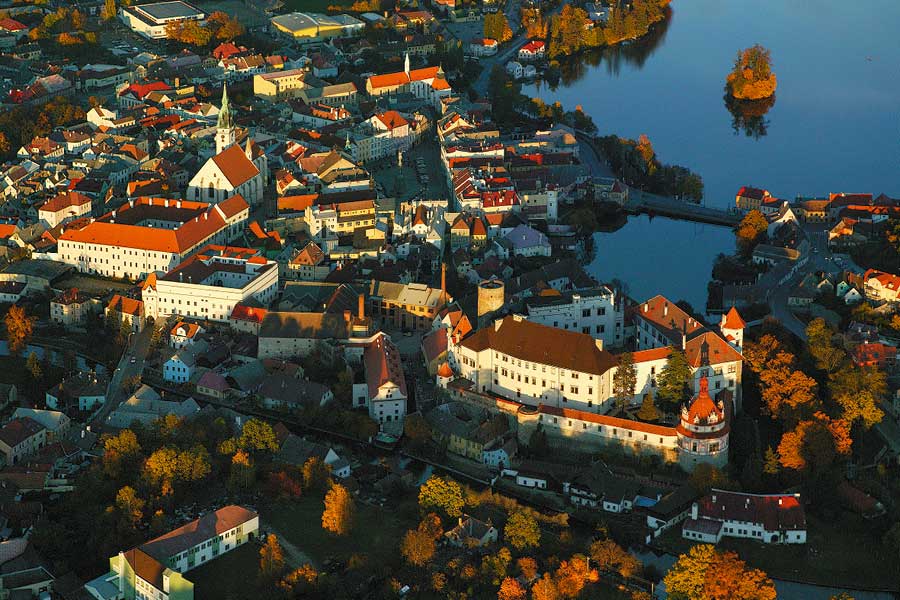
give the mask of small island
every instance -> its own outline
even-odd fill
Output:
[[[726,81],[726,93],[735,100],[756,101],[771,98],[775,93],[777,85],[777,78],[771,67],[771,60],[770,51],[759,44],[739,51],[733,69],[728,75]]]

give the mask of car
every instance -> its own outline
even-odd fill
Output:
[[[130,359],[130,363],[133,364],[134,364],[138,361],[136,361],[136,357],[132,356]]]
[[[406,331],[402,334],[406,337],[412,337],[413,333],[412,331]]]

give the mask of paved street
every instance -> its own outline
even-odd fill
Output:
[[[147,355],[149,351],[153,327],[147,326],[140,333],[131,335],[128,346],[110,380],[106,402],[93,418],[90,424],[102,426],[111,412],[128,396],[123,388],[123,383],[135,375],[140,376],[143,371]],[[130,362],[132,358],[136,359],[134,363]]]

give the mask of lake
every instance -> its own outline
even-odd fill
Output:
[[[522,91],[550,102],[559,100],[569,109],[580,103],[602,132],[635,138],[642,133],[648,134],[661,161],[689,166],[704,178],[708,206],[732,207],[736,190],[745,184],[763,187],[778,197],[792,198],[798,195],[822,195],[832,192],[875,192],[900,197],[900,48],[895,27],[900,21],[900,1],[872,0],[862,3],[833,0],[672,0],[672,18],[650,36],[627,47],[592,53],[564,66],[563,81],[553,90],[543,83],[527,86]],[[732,117],[723,100],[724,81],[738,49],[759,43],[769,48],[779,83],[774,105],[767,114],[767,134],[756,138],[732,130]]]
[[[671,18],[646,37],[622,47],[596,51],[563,63],[561,83],[552,88],[543,81],[523,87],[523,92],[550,102],[559,100],[569,110],[580,104],[593,118],[601,133],[635,138],[646,132],[662,162],[686,165],[704,178],[707,206],[732,207],[735,193],[742,184],[764,187],[777,197],[824,195],[830,192],[874,192],[900,198],[900,49],[895,30],[900,20],[900,2],[889,0],[850,3],[833,0],[673,0]],[[711,265],[716,253],[734,251],[733,236],[724,228],[639,217],[614,234],[595,234],[597,253],[589,271],[600,279],[623,278],[629,285],[632,296],[640,300],[658,293],[703,307]],[[765,116],[764,135],[750,136],[733,128],[733,116],[724,104],[724,81],[738,50],[758,42],[769,48],[779,83],[774,104]]]
[[[698,314],[704,314],[707,297],[707,284],[710,278],[713,261],[719,253],[734,253],[734,233],[729,228],[674,220],[658,217],[651,219],[647,215],[630,216],[626,225],[612,233],[594,233],[594,258],[585,270],[603,283],[617,278],[627,283],[627,294],[640,302],[658,294],[665,294],[671,301],[686,300],[695,308]]]

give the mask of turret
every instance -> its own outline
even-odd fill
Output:
[[[719,327],[722,335],[730,345],[740,352],[742,351],[743,341],[743,334],[746,324],[735,307],[733,305],[728,313],[722,316]]]

